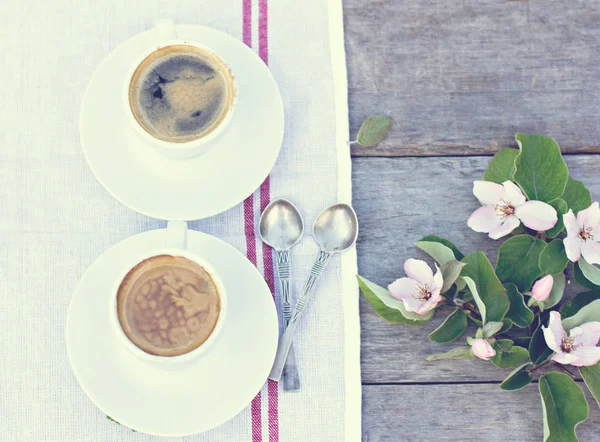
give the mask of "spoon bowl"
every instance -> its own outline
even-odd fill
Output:
[[[313,226],[313,235],[316,241],[323,251],[331,253],[336,253],[341,252],[351,247],[356,241],[358,233],[358,222],[356,214],[352,207],[346,204],[338,203],[324,210],[316,219]]]
[[[289,201],[285,199],[278,199],[273,201],[266,207],[261,216],[259,223],[259,234],[263,242],[264,242],[277,251],[288,250],[299,241],[303,234],[304,226],[302,218],[297,208]]]

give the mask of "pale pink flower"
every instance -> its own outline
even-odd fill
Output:
[[[469,218],[468,224],[474,231],[488,233],[490,238],[498,239],[510,233],[522,222],[526,227],[538,231],[545,231],[553,227],[557,221],[557,212],[553,207],[546,203],[539,201],[526,201],[526,197],[518,187],[511,181],[505,181],[502,185],[486,181],[474,181],[473,193],[484,206],[476,210]]]
[[[492,347],[485,339],[477,338],[473,340],[471,347],[473,354],[477,357],[484,360],[488,360],[492,357],[496,355],[496,351]]]
[[[547,300],[553,287],[554,281],[553,277],[551,275],[547,275],[535,282],[532,288],[532,292],[531,296],[539,302]]]
[[[559,312],[551,311],[548,327],[542,327],[546,343],[555,353],[551,359],[562,364],[568,364],[576,366],[589,366],[594,365],[600,361],[600,349],[597,345],[600,339],[600,322],[595,321],[583,324],[570,330],[568,337],[561,323],[561,316]]]
[[[598,202],[594,202],[590,207],[579,212],[576,218],[571,209],[562,216],[567,233],[567,238],[564,239],[565,250],[568,258],[573,262],[578,261],[582,255],[589,264],[600,264],[600,208]]]
[[[435,277],[430,267],[423,260],[409,259],[404,264],[404,269],[407,276],[399,279],[388,286],[391,295],[396,298],[402,301],[407,311],[419,314],[425,314],[436,307],[438,303],[442,300],[440,293],[443,283],[442,275],[440,269],[436,266],[437,271]]]

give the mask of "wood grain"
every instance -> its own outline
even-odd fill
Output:
[[[600,63],[600,3],[579,0],[567,2],[560,0],[530,1],[466,0],[450,2],[446,0],[344,0],[345,39],[347,54],[351,135],[355,136],[363,119],[371,114],[386,114],[394,118],[393,130],[384,142],[373,148],[353,147],[354,156],[425,156],[490,154],[503,146],[515,146],[514,133],[519,132],[542,133],[556,138],[564,151],[569,153],[600,152]]]
[[[539,442],[543,440],[542,419],[542,409],[537,384],[532,384],[522,390],[515,392],[501,391],[497,385],[483,384],[479,385],[393,386],[364,386],[363,391],[363,442],[384,442],[463,441],[498,441]],[[589,419],[575,429],[581,442],[591,442],[599,440],[598,425],[600,421],[600,411],[595,401],[588,392]]]
[[[494,264],[499,243],[469,229],[466,223],[468,216],[480,205],[472,194],[472,181],[481,177],[489,161],[487,157],[443,158],[358,158],[354,160],[353,180],[354,196],[353,203],[359,217],[360,231],[357,245],[359,274],[383,286],[404,275],[402,267],[404,261],[411,257],[431,260],[412,244],[427,234],[438,234],[454,242],[466,254],[482,249]],[[464,343],[464,338],[454,343],[441,345],[430,342],[427,336],[444,318],[438,313],[430,324],[414,327],[391,324],[378,317],[365,300],[361,299],[362,376],[363,383],[501,381],[510,370],[498,370],[491,363],[482,361],[449,361],[425,362],[424,358],[430,354],[443,351]],[[596,199],[600,194],[600,155],[578,155],[565,158],[572,176],[585,182]],[[568,290],[572,294],[579,289],[573,283]]]

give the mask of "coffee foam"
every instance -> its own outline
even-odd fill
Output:
[[[224,119],[232,105],[235,94],[232,74],[226,64],[214,54],[191,45],[173,45],[159,49],[144,59],[135,72],[130,83],[129,94],[130,105],[137,122],[152,136],[169,142],[187,142],[203,137],[214,130]]]
[[[130,270],[120,285],[117,295],[117,314],[121,327],[128,338],[139,348],[149,354],[160,356],[177,356],[190,352],[204,343],[214,330],[220,313],[220,299],[217,287],[210,275],[203,267],[185,258],[166,255],[159,255],[143,261]]]

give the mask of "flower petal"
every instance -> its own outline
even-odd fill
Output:
[[[435,274],[433,279],[434,281],[434,285],[432,289],[432,293],[435,294],[439,294],[440,291],[443,285],[443,277],[440,268],[439,268],[436,263],[436,268],[437,270]]]
[[[586,209],[580,211],[577,215],[577,220],[579,225],[583,227],[594,227],[600,224],[600,207],[598,202],[594,202],[591,206]]]
[[[473,212],[469,218],[467,223],[470,228],[477,232],[487,233],[502,224],[502,219],[496,215],[495,210],[495,206],[491,205],[487,205],[480,208]]]
[[[596,321],[585,323],[580,326],[571,329],[570,333],[570,337],[574,338],[574,344],[576,347],[580,345],[585,346],[590,346],[595,347],[600,340],[600,322]]]
[[[600,347],[579,347],[568,354],[576,359],[569,364],[576,366],[590,366],[594,365],[600,361]]]
[[[556,353],[550,358],[553,360],[559,363],[564,364],[571,364],[575,361],[577,360],[577,356],[575,356],[572,351],[571,353]]]
[[[566,254],[569,260],[573,262],[577,262],[581,256],[581,249],[584,242],[578,236],[572,237],[568,236],[563,242],[565,249]]]
[[[492,347],[485,339],[477,338],[473,340],[471,348],[474,355],[479,358],[484,360],[488,360],[492,357],[496,355],[496,351]]]
[[[414,299],[414,297],[418,292],[419,288],[417,282],[409,278],[405,277],[398,279],[388,286],[388,289],[393,297],[400,300],[404,300],[408,298]]]
[[[517,227],[521,224],[518,218],[514,216],[510,216],[504,219],[504,223],[496,227],[489,232],[489,237],[496,240],[510,233]]]
[[[553,227],[557,221],[557,213],[555,209],[547,203],[539,201],[529,201],[515,208],[515,214],[523,223],[528,228],[538,231],[545,231]]]
[[[561,322],[561,317],[560,312],[552,311],[549,318],[548,327],[542,326],[542,330],[544,334],[545,341],[549,348],[558,353],[562,353],[560,346],[563,339],[566,335]]]
[[[420,299],[413,297],[409,297],[405,299],[403,299],[403,303],[407,311],[412,312],[419,314],[423,314],[422,313],[418,313],[422,310],[424,301]]]
[[[404,270],[408,277],[420,284],[423,285],[427,284],[430,288],[434,286],[433,274],[432,270],[427,263],[421,260],[413,259],[411,258],[404,262]]]
[[[550,275],[546,275],[546,276],[535,282],[532,289],[532,297],[538,301],[544,301],[548,299],[554,283],[554,278]]]
[[[570,208],[567,213],[563,215],[563,222],[566,228],[568,238],[569,237],[574,237],[578,236],[580,229],[577,219]]]
[[[478,180],[473,182],[473,193],[480,202],[485,205],[496,205],[503,197],[505,192],[503,186],[499,184],[491,182]]]
[[[508,202],[515,207],[517,207],[525,203],[526,199],[525,195],[523,193],[519,187],[512,182],[507,180],[503,184],[506,200]]]
[[[426,301],[422,301],[420,306],[415,312],[419,314],[425,314],[431,310],[437,307],[438,303],[443,299],[439,293],[436,295],[432,294],[432,296]]]
[[[590,240],[583,241],[581,245],[581,253],[583,257],[588,263],[593,264],[600,264],[600,243]]]

